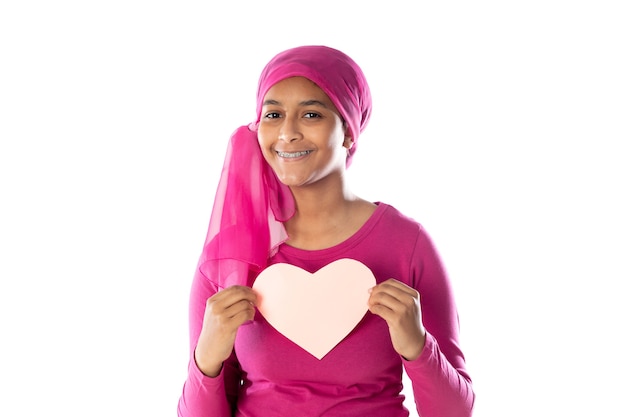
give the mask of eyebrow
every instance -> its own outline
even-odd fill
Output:
[[[321,101],[313,99],[309,99],[311,100],[306,100],[299,103],[300,106],[309,106],[316,105],[329,109],[329,106],[325,103]],[[280,105],[280,102],[276,100],[270,99],[263,101],[263,106],[270,105]]]

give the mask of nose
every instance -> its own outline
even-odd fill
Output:
[[[292,142],[302,138],[302,134],[301,134],[297,120],[293,117],[285,116],[283,122],[280,127],[279,136],[279,140],[287,142]]]

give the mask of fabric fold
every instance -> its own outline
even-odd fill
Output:
[[[290,189],[279,181],[270,167],[266,164],[258,144],[257,134],[254,125],[240,126],[231,136],[228,146],[220,180],[217,189],[204,247],[198,266],[204,275],[222,289],[234,285],[250,285],[254,275],[265,267],[268,259],[288,237],[283,223],[295,213],[295,204]]]

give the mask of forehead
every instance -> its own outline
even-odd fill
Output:
[[[269,102],[285,104],[290,101],[305,102],[313,100],[320,102],[334,111],[338,112],[333,102],[323,90],[316,84],[307,78],[298,76],[284,79],[273,85],[266,93],[263,101],[265,105]]]

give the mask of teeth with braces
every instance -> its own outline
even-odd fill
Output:
[[[300,151],[298,152],[277,152],[278,156],[286,158],[295,158],[309,154],[312,151]]]

